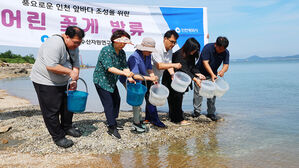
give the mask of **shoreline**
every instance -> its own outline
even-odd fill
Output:
[[[33,64],[25,63],[20,64],[16,63],[5,63],[0,64],[0,80],[2,79],[9,78],[24,77],[29,76],[32,68]]]
[[[7,108],[0,112],[0,127],[10,127],[9,131],[0,134],[0,158],[1,156],[0,167],[25,167],[29,165],[33,167],[46,167],[47,165],[67,167],[86,167],[91,166],[96,167],[104,165],[100,167],[114,167],[114,163],[108,158],[119,157],[127,152],[143,151],[147,150],[153,146],[164,146],[171,143],[185,141],[191,138],[195,137],[200,139],[204,139],[206,135],[215,130],[216,124],[202,115],[200,118],[194,119],[188,113],[184,116],[193,124],[185,126],[181,126],[170,122],[166,113],[159,113],[159,117],[169,128],[162,129],[149,124],[150,130],[148,133],[137,134],[131,130],[133,112],[127,112],[121,111],[117,122],[125,128],[119,131],[123,139],[118,140],[107,134],[107,129],[105,123],[105,113],[86,112],[74,115],[73,122],[74,127],[78,128],[84,135],[78,138],[67,136],[66,137],[74,141],[74,146],[68,149],[60,148],[54,144],[49,133],[45,126],[40,110],[38,106],[29,105],[25,107],[11,108]]]
[[[121,110],[117,122],[125,128],[119,131],[123,139],[118,140],[107,134],[105,113],[87,112],[74,115],[73,122],[74,127],[77,127],[84,135],[78,138],[66,136],[74,141],[74,146],[67,149],[60,148],[54,144],[45,126],[39,107],[33,105],[27,100],[10,95],[4,90],[0,90],[0,128],[7,127],[11,128],[6,132],[0,134],[0,156],[1,158],[0,165],[10,167],[26,166],[34,164],[37,167],[42,167],[47,165],[56,166],[63,166],[67,165],[78,166],[83,166],[92,159],[95,166],[101,164],[111,167],[112,163],[107,158],[107,156],[118,154],[127,151],[143,150],[153,145],[161,145],[184,140],[193,137],[201,138],[215,126],[214,122],[202,115],[194,120],[189,113],[185,113],[186,119],[190,121],[192,125],[182,126],[170,122],[167,113],[163,113],[159,112],[159,117],[169,128],[163,129],[148,124],[150,131],[146,133],[138,134],[131,130],[132,120],[133,115],[131,111],[127,112]],[[22,73],[18,74],[7,74],[5,78],[19,77],[29,75],[28,73]],[[68,160],[67,164],[60,161],[62,160]],[[1,80],[6,75],[0,75]],[[80,154],[80,159],[77,158]],[[144,118],[144,111],[142,115]]]
[[[8,94],[6,90],[1,90],[0,88],[0,114],[2,111],[11,110],[15,110],[27,107],[33,106],[30,102],[29,100],[22,98],[10,95],[11,94]]]
[[[25,64],[9,63],[2,63],[0,67],[0,80],[4,79],[8,79],[20,77],[28,77],[30,74],[33,64],[23,63]],[[29,100],[14,96],[7,93],[7,91],[0,88],[0,112],[7,109],[13,110],[19,108],[32,106],[32,105]]]

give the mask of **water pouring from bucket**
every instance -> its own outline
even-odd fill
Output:
[[[75,113],[81,113],[85,111],[88,94],[88,90],[86,82],[81,78],[78,79],[80,80],[85,84],[86,92],[82,91],[74,90],[69,90],[69,86],[71,81],[71,78],[68,82],[67,87],[67,92],[66,90],[67,96],[67,107],[68,111]]]

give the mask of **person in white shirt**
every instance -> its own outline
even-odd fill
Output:
[[[152,65],[153,71],[156,76],[158,76],[158,81],[160,81],[162,75],[164,71],[164,70],[168,70],[171,75],[175,74],[174,73],[174,68],[178,69],[182,68],[180,63],[172,63],[172,53],[173,55],[172,49],[176,44],[177,40],[179,36],[177,32],[174,30],[168,30],[164,35],[163,43],[160,44],[156,46],[157,52],[152,52]],[[166,125],[162,122],[159,119],[156,106],[154,106],[148,101],[149,95],[149,91],[146,95],[146,111],[145,122],[149,122],[156,126],[161,127],[166,127]]]

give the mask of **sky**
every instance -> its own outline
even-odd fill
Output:
[[[109,3],[138,5],[155,6],[193,7],[207,7],[208,15],[208,30],[210,37],[209,42],[214,42],[218,36],[226,36],[229,40],[230,43],[228,49],[230,51],[231,59],[247,58],[247,57],[255,55],[263,57],[280,56],[289,56],[299,54],[299,45],[298,41],[299,37],[299,1],[297,0],[243,0],[161,0],[107,0],[91,0],[88,2]],[[3,52],[10,48],[14,53],[23,54],[32,54],[36,55],[37,49],[17,47],[12,48],[0,46],[0,52]],[[82,51],[82,55],[92,55],[96,58],[99,51]],[[74,1],[87,2],[83,0],[72,0]]]

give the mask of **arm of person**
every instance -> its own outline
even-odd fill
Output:
[[[143,76],[143,77],[140,74],[135,74],[133,77],[134,79],[136,79],[136,80],[144,81],[144,79],[148,81],[152,81],[154,78],[149,76]],[[143,78],[143,77],[145,77]]]
[[[229,64],[223,64],[223,65],[222,69],[218,72],[218,74],[221,78],[222,76],[223,78],[225,71],[226,73],[229,67]]]
[[[172,80],[173,80],[174,75],[175,71],[174,73],[174,68],[170,68],[168,69],[167,69],[170,75]]]
[[[160,70],[164,70],[172,68],[180,69],[181,68],[181,64],[179,63],[163,63],[159,62],[161,63],[156,63],[156,68]]]
[[[110,67],[109,69],[108,67],[108,72],[113,73],[119,75],[125,76],[127,77],[131,77],[135,74],[134,73],[130,71],[130,70],[126,68],[127,69],[119,70],[119,69],[114,67]]]
[[[57,65],[53,67],[54,66],[46,66],[46,69],[54,73],[58,74],[62,74],[69,75],[72,79],[74,81],[78,80],[79,74],[79,70],[72,69],[74,70],[65,67],[59,64],[57,64]]]
[[[142,76],[145,78],[143,79],[141,75],[137,74],[136,74],[132,77],[137,80],[142,80],[143,82],[144,79],[148,81],[151,81],[156,82],[158,79],[158,77],[153,74],[155,73],[148,73],[151,75],[147,76]]]
[[[135,73],[131,72],[129,68],[125,68],[124,70],[123,68],[123,73],[124,71],[125,75],[130,83],[136,83],[136,82],[133,78],[134,74]]]
[[[213,72],[209,64],[209,60],[204,60],[203,63],[204,66],[207,71],[211,76],[211,79],[214,83],[215,79],[217,79],[217,77]]]
[[[179,69],[181,68],[181,65],[178,63],[164,63],[162,59],[163,55],[163,53],[152,53],[152,60],[154,63],[154,67],[155,65],[157,69],[160,70],[165,70],[170,68],[174,68]]]
[[[155,82],[153,83],[156,84],[158,83],[158,76],[155,75],[152,69],[150,69],[149,68],[148,73],[151,78],[151,81]]]
[[[126,68],[127,69],[119,70],[118,68],[112,67],[110,68],[108,68],[108,72],[113,73],[119,75],[125,76],[127,77],[129,82],[132,83],[136,83],[136,81],[131,77],[135,74],[134,73],[130,71],[130,70]]]
[[[198,77],[199,77],[200,80],[205,80],[206,78],[203,74],[199,73],[194,74]]]
[[[76,90],[77,86],[77,81],[75,80],[74,82],[74,80],[70,82],[70,90]],[[79,79],[79,72],[80,68],[78,67],[73,67],[73,70],[78,76]]]
[[[156,83],[157,83],[158,79],[158,76],[155,75],[152,69],[149,69],[148,72],[149,76],[151,77],[153,82]]]
[[[201,80],[195,76],[192,80],[200,87],[201,87]]]
[[[150,77],[151,76],[155,76],[155,75],[152,69],[148,69],[147,71]]]
[[[200,80],[204,80],[207,78],[202,74],[201,74],[198,68],[194,65],[191,70],[191,72],[195,74],[195,76],[199,77]]]
[[[49,43],[53,44],[54,45],[50,45],[43,50],[43,54],[46,64],[46,68],[47,70],[57,74],[66,75],[70,76],[72,79],[73,80],[78,80],[79,73],[69,68],[65,67],[60,64],[60,59],[65,56],[65,51],[64,44],[60,37],[51,37]]]

